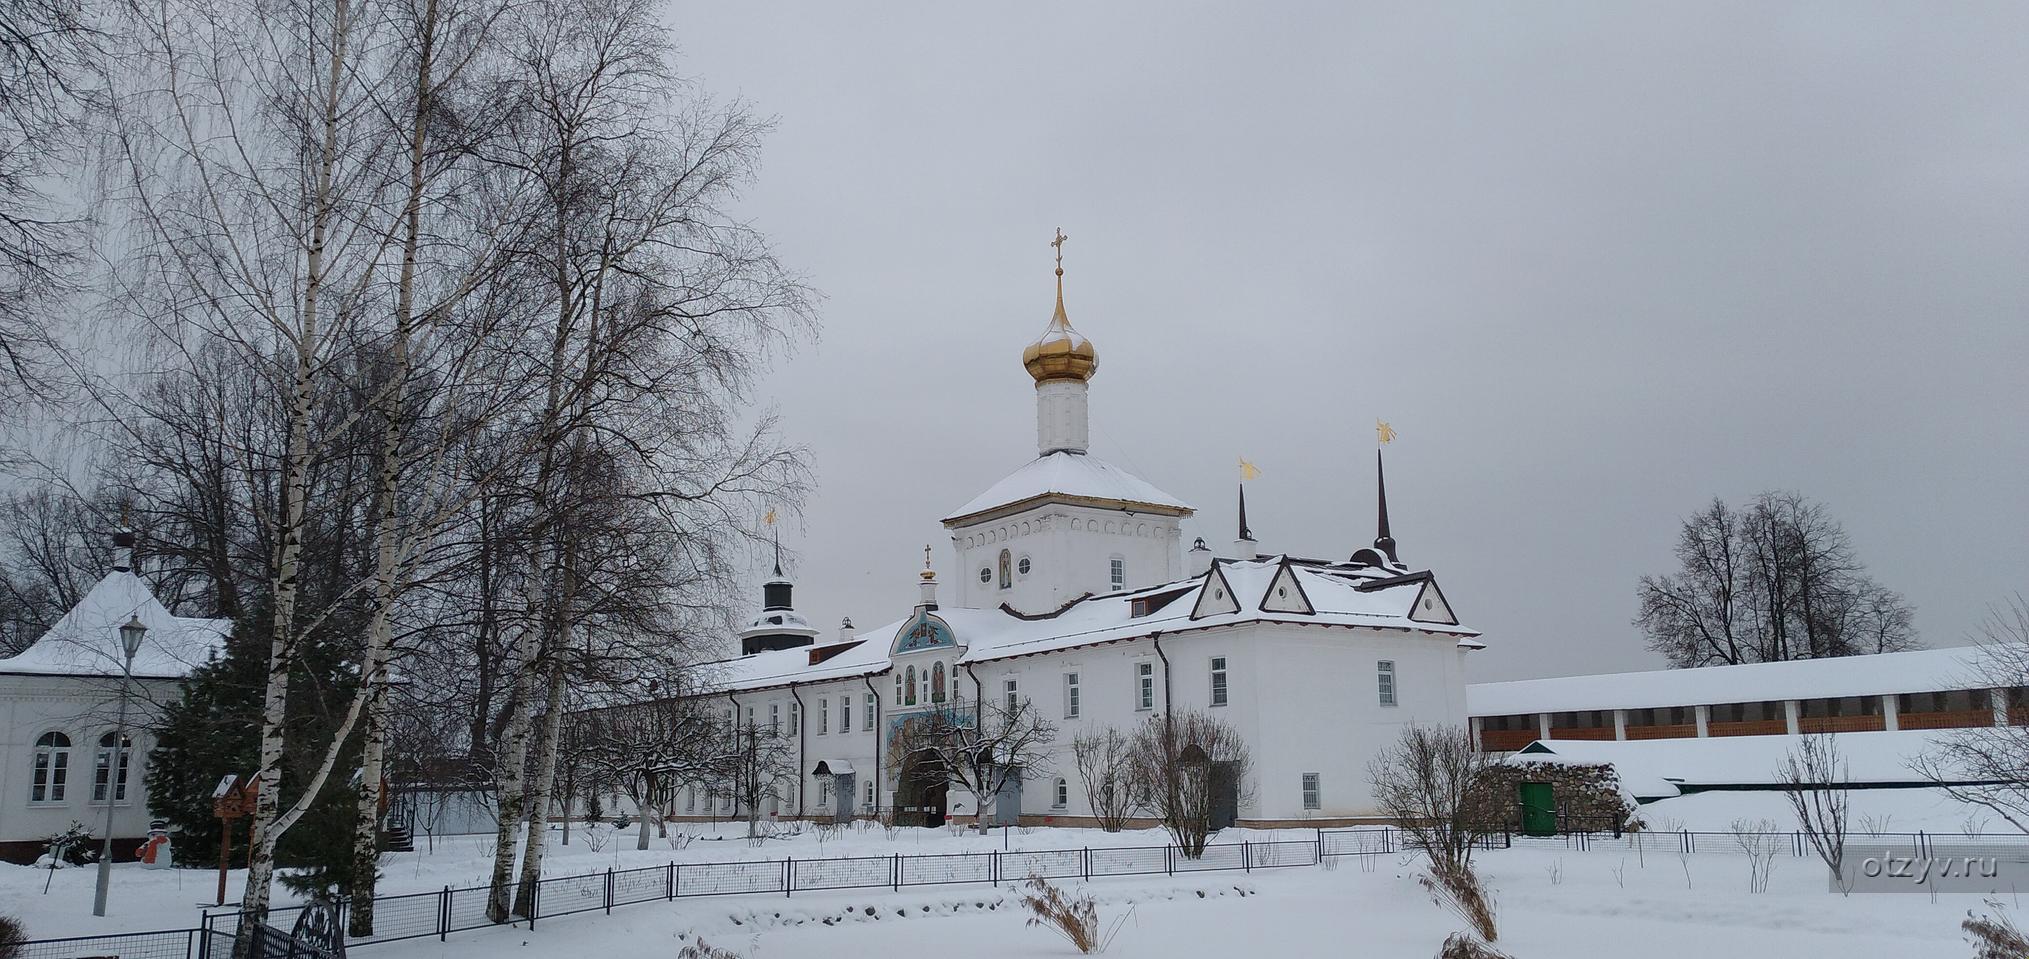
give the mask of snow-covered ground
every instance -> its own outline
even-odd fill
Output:
[[[1749,894],[1747,860],[1734,853],[1639,853],[1602,844],[1582,853],[1551,844],[1481,853],[1480,861],[1497,888],[1503,948],[1519,957],[1626,956],[1665,959],[1735,955],[1947,956],[1970,953],[1957,930],[1968,909],[1985,909],[1977,896],[1831,895],[1817,860],[1779,856],[1768,893]],[[535,930],[517,926],[364,947],[361,959],[482,959],[514,948],[531,957],[593,955],[672,956],[686,939],[698,936],[752,958],[918,952],[924,942],[962,944],[966,956],[1069,956],[1076,952],[1046,929],[1027,927],[1016,890],[986,886],[947,886],[677,900],[541,921]],[[1095,880],[1083,887],[1098,897],[1104,923],[1121,922],[1111,956],[1345,955],[1426,958],[1461,923],[1431,902],[1414,881],[1414,857],[1385,855],[1319,867]],[[1161,844],[1162,834],[1040,829],[981,837],[936,830],[897,830],[892,839],[877,828],[821,843],[813,832],[752,848],[729,829],[676,850],[660,840],[648,852],[632,850],[631,833],[594,851],[579,835],[550,862],[553,876],[669,862],[969,851]],[[0,869],[0,900],[38,937],[192,925],[212,888],[210,873],[185,870],[150,872],[123,865],[115,875],[112,918],[92,920],[90,869],[59,870],[47,897],[39,892],[47,873],[17,866]],[[389,890],[419,891],[470,883],[484,873],[486,841],[478,836],[439,842],[437,851],[389,856],[385,884]],[[1248,832],[1249,839],[1298,838],[1304,831]]]
[[[1942,790],[1932,788],[1856,789],[1849,793],[1851,831],[1918,832],[1955,836],[1966,832],[2009,833],[2016,831],[2009,823],[1988,811],[1950,798]],[[1707,791],[1659,801],[1642,806],[1641,815],[1650,828],[1666,830],[1726,831],[1735,820],[1774,822],[1782,832],[1794,829],[1795,815],[1783,794],[1775,791]]]

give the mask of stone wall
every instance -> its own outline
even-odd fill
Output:
[[[1560,830],[1571,827],[1605,830],[1617,825],[1632,832],[1642,828],[1637,805],[1621,786],[1616,771],[1612,765],[1533,761],[1519,755],[1487,770],[1482,800],[1495,821],[1517,830],[1522,826],[1518,786],[1522,782],[1550,782]]]

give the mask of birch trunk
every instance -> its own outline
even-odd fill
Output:
[[[273,598],[274,608],[269,666],[264,697],[259,769],[256,774],[257,800],[251,822],[246,886],[243,894],[241,930],[248,930],[267,919],[273,877],[275,849],[285,825],[281,820],[280,793],[286,732],[288,687],[297,639],[294,627],[310,449],[310,428],[321,337],[319,309],[326,275],[325,242],[334,212],[333,179],[338,151],[340,93],[351,25],[350,0],[334,0],[331,27],[331,51],[320,118],[323,141],[309,204],[311,215],[310,241],[306,251],[301,313],[293,338],[295,367],[288,411],[288,441],[281,494],[283,498]]]
[[[524,815],[524,770],[532,718],[528,713],[527,700],[531,698],[532,654],[517,656],[518,675],[508,705],[509,715],[500,735],[495,767],[499,799],[495,846],[486,915],[493,923],[506,923],[510,920],[509,883],[516,857],[515,838]],[[535,631],[525,630],[517,646],[532,646],[528,637]]]
[[[533,782],[527,808],[527,828],[520,874],[513,907],[514,915],[528,917],[534,907],[535,886],[541,877],[542,861],[546,843],[548,811],[565,706],[567,672],[564,658],[559,654],[551,664],[547,692],[548,708],[537,737],[533,762]],[[560,626],[557,643],[559,651],[568,644],[569,626],[567,622]]]
[[[367,702],[351,881],[350,935],[367,937],[373,933],[375,895],[377,884],[388,704],[387,663],[391,653],[392,618],[402,560],[397,502],[402,471],[406,380],[410,369],[421,208],[423,196],[428,117],[431,105],[436,0],[427,0],[420,24],[414,110],[409,131],[409,169],[403,221],[403,246],[390,355],[390,386],[382,402],[383,414],[372,609],[362,672]]]

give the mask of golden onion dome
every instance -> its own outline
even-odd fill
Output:
[[[1044,333],[1023,350],[1023,365],[1038,383],[1061,379],[1089,380],[1097,369],[1097,354],[1092,342],[1070,325],[1063,303],[1063,294],[1060,234],[1058,265],[1056,269],[1057,293],[1054,315]]]

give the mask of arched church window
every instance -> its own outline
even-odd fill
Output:
[[[915,666],[911,665],[906,669],[906,689],[904,705],[914,705],[918,702],[916,683],[917,683]]]
[[[894,705],[899,706],[903,705],[904,693],[904,678],[902,673],[898,671],[894,675],[895,686],[894,691]]]
[[[1012,559],[1009,551],[1003,548],[998,557],[999,581],[999,588],[1004,589],[1012,588]]]
[[[932,677],[930,702],[935,703],[943,703],[946,698],[946,678],[944,664],[938,661],[932,668]]]
[[[36,741],[33,763],[31,802],[60,802],[64,801],[67,782],[70,741],[65,734],[52,731],[46,733]]]
[[[109,731],[100,738],[96,754],[92,798],[95,803],[106,803],[109,786],[115,802],[122,802],[126,800],[129,767],[131,762],[133,745],[130,737],[118,737],[118,754],[117,773],[113,772],[116,734]]]

